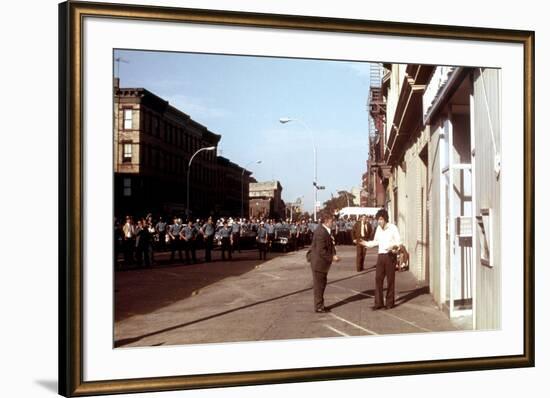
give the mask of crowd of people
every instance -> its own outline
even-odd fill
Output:
[[[151,213],[144,217],[134,217],[129,215],[122,219],[114,219],[114,245],[115,263],[119,269],[124,266],[151,267],[158,262],[155,257],[158,253],[170,251],[169,262],[175,262],[176,252],[180,261],[189,264],[213,261],[212,252],[215,248],[220,248],[220,260],[232,260],[232,254],[245,248],[257,248],[260,260],[266,260],[268,252],[275,250],[279,243],[283,242],[284,250],[297,250],[311,244],[313,233],[319,224],[310,219],[291,220],[271,219],[219,218],[215,220],[211,217],[204,219],[185,219],[176,215],[169,220],[161,216],[155,219]],[[351,218],[339,219],[333,223],[331,233],[337,245],[353,245],[352,232],[356,220]],[[197,250],[204,250],[204,258],[199,260],[197,254]],[[371,218],[369,222],[376,223]]]

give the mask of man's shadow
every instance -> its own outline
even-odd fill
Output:
[[[329,306],[326,307],[331,310],[338,307],[355,302],[368,299],[374,299],[375,291],[374,289],[368,289],[370,290],[365,290]],[[412,300],[417,297],[425,294],[429,294],[429,286],[424,286],[413,290],[407,291],[406,295],[397,297],[395,303],[395,307],[400,306]],[[383,288],[385,298],[385,294],[386,288]]]
[[[331,310],[344,305],[363,300],[369,299],[373,299],[375,293],[374,289],[369,289],[358,293],[345,299],[335,303],[329,306],[327,306],[327,309],[331,309]]]

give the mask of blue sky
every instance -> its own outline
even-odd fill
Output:
[[[312,211],[313,150],[310,134],[301,123],[279,124],[280,117],[296,118],[308,126],[313,134],[317,149],[318,165],[318,184],[326,186],[326,191],[319,191],[318,201],[324,202],[339,190],[350,190],[354,186],[361,186],[361,175],[365,171],[368,152],[368,115],[366,107],[369,85],[369,63],[353,62],[218,55],[133,51],[115,51],[115,57],[122,57],[128,63],[120,63],[119,74],[121,87],[144,87],[161,97],[222,137],[219,147],[219,154],[242,166],[262,159],[262,164],[251,164],[247,167],[258,181],[278,179],[283,187],[283,199],[288,202],[303,196],[305,210]]]

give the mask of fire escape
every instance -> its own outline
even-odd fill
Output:
[[[370,86],[367,107],[369,114],[369,157],[367,161],[367,172],[364,178],[364,187],[368,193],[368,201],[366,205],[376,207],[384,205],[385,197],[385,185],[390,172],[390,167],[384,161],[385,140],[384,135],[384,131],[386,120],[386,105],[384,97],[384,83],[389,77],[383,72],[386,71],[382,64],[371,64],[370,71]]]

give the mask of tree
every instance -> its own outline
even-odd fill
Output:
[[[352,205],[355,196],[349,192],[345,191],[339,191],[339,196],[331,198],[323,203],[324,207],[322,211],[328,212],[332,214],[347,206],[348,204]]]

